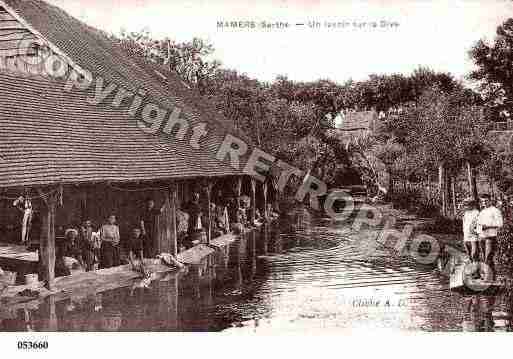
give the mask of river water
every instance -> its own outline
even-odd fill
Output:
[[[250,333],[282,332],[403,330],[412,331],[434,331],[491,330],[492,313],[509,311],[506,298],[477,296],[467,297],[449,292],[447,279],[440,275],[431,267],[420,265],[407,257],[400,257],[385,249],[372,250],[373,231],[365,231],[355,234],[346,222],[335,223],[300,211],[293,216],[282,220],[280,224],[241,239],[205,261],[202,265],[191,267],[186,273],[172,274],[155,281],[147,288],[135,281],[133,285],[84,298],[74,298],[56,303],[51,297],[38,307],[28,310],[20,310],[12,317],[0,321],[0,331],[50,330],[69,331],[220,331]]]

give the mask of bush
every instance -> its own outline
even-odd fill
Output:
[[[404,190],[398,190],[388,195],[387,200],[393,203],[396,208],[400,209],[404,209],[414,213],[420,217],[432,217],[438,214],[439,210],[439,206],[437,201],[427,198],[420,190],[416,189],[408,189]]]
[[[505,225],[500,231],[497,238],[497,259],[500,264],[510,267],[513,265],[513,224],[508,221],[506,221]]]
[[[444,217],[440,215],[440,205],[436,199],[430,199],[425,196],[422,191],[415,189],[410,189],[402,190],[398,189],[397,191],[389,195],[387,199],[394,204],[394,207],[406,210],[414,214],[419,217],[430,218],[434,220],[424,226],[423,230],[436,233],[453,234],[460,234],[462,230],[462,223],[461,219],[452,219]]]
[[[453,234],[462,234],[462,219],[453,219],[441,216],[442,215],[437,214],[433,221],[425,225],[423,229],[424,231],[432,233]]]

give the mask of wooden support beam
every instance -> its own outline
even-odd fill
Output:
[[[176,257],[178,252],[178,248],[177,237],[178,239],[177,230],[177,207],[178,195],[177,190],[178,186],[177,183],[173,183],[171,187],[170,193],[171,217],[171,254]]]
[[[268,184],[266,179],[262,184],[263,197],[264,201],[264,212],[263,214],[265,219],[267,219],[269,217],[270,213],[268,213],[267,205],[268,199]]]
[[[235,190],[237,198],[237,206],[240,207],[241,203],[240,204],[240,200],[242,189],[242,177],[238,177],[236,183]]]
[[[211,207],[212,199],[212,191],[215,183],[214,180],[208,180],[206,184],[205,185],[205,189],[207,194],[208,212],[208,219],[207,240],[207,244],[211,244],[210,243],[212,239],[212,211]]]
[[[156,233],[155,243],[151,244],[155,246],[157,254],[160,253],[171,253],[172,247],[172,221],[171,194],[169,189],[163,192],[164,202],[161,209],[161,213],[158,218],[158,225]]]
[[[42,238],[40,238],[39,261],[40,268],[39,271],[41,281],[44,281],[47,289],[52,290],[55,278],[56,243],[55,242],[55,225],[56,211],[59,200],[59,193],[54,191],[47,196],[43,197],[43,199],[46,205],[43,211],[44,215],[42,217],[43,227]],[[43,191],[39,191],[41,195]]]
[[[251,224],[253,224],[255,222],[256,218],[256,179],[252,177],[250,177],[251,183]]]
[[[44,318],[42,321],[42,330],[48,332],[53,332],[58,331],[58,318],[56,312],[56,300],[55,296],[51,295],[44,301],[43,310],[45,314]]]

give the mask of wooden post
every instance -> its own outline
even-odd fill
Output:
[[[170,199],[170,206],[171,212],[170,210],[171,222],[171,254],[176,257],[178,252],[177,233],[177,183],[173,183],[171,186],[169,195]]]
[[[51,295],[46,298],[41,308],[44,315],[41,322],[41,330],[47,332],[54,332],[58,331],[58,318],[56,312],[56,297],[53,295]]]
[[[250,178],[251,182],[251,224],[255,224],[254,223],[256,219],[256,179],[252,177]]]
[[[236,186],[237,204],[238,207],[240,207],[240,200],[242,188],[242,177],[238,177],[237,179]]]
[[[176,235],[173,237],[174,215],[172,208],[171,200],[171,189],[167,189],[164,194],[164,202],[161,214],[158,219],[158,227],[156,239],[156,247],[158,253],[168,253],[172,254],[176,247],[173,241],[176,239]]]
[[[45,285],[48,290],[52,290],[54,282],[55,276],[56,244],[55,246],[55,224],[56,210],[59,199],[58,194],[54,192],[43,199],[46,205],[46,210],[42,218],[43,225],[42,238],[40,238],[39,263],[40,269],[39,267],[40,280],[45,282]]]
[[[263,195],[264,203],[264,212],[263,214],[265,219],[267,219],[268,218],[270,214],[268,212],[267,205],[268,191],[268,187],[267,180],[265,180],[262,184]]]
[[[274,208],[279,211],[279,204],[280,194],[278,186],[278,179],[277,179],[274,177],[271,178],[271,183],[273,187],[274,193]]]
[[[207,193],[208,213],[208,227],[207,240],[207,244],[210,244],[212,237],[212,219],[211,200],[212,190],[214,185],[214,181],[208,181],[206,184],[205,188]]]

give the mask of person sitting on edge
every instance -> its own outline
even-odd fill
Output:
[[[220,204],[216,206],[215,214],[215,218],[216,226],[221,233],[224,234],[228,233],[230,231],[229,224],[228,210],[225,204]]]
[[[75,269],[79,269],[80,266],[85,270],[86,266],[83,257],[83,246],[79,238],[79,231],[75,228],[70,228],[65,231],[65,240],[63,244],[63,255],[65,264],[70,270]]]
[[[138,267],[136,263],[140,263],[141,272],[143,267],[144,251],[144,238],[142,234],[142,230],[138,227],[134,227],[132,231],[129,241],[128,245],[129,255],[129,259],[130,263],[134,269]]]
[[[462,221],[463,223],[463,239],[465,250],[471,261],[475,265],[479,260],[479,255],[477,225],[477,220],[479,215],[479,211],[477,208],[477,203],[473,198],[469,197],[463,201],[464,209]]]
[[[116,215],[110,215],[106,224],[103,225],[100,230],[101,246],[101,268],[108,268],[120,265],[120,253],[119,248],[120,238],[119,227],[116,223]]]
[[[482,261],[487,264],[492,271],[493,277],[495,279],[495,274],[494,257],[497,245],[497,235],[498,231],[503,225],[503,217],[501,211],[492,205],[489,194],[483,194],[480,198],[481,210],[478,216],[477,221],[479,236],[479,244],[481,251]]]
[[[192,247],[192,244],[188,240],[188,232],[189,218],[189,214],[180,207],[177,209],[176,213],[177,233],[177,237],[179,252]]]

